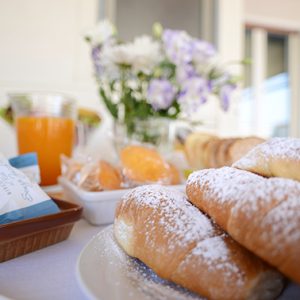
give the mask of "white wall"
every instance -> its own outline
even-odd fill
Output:
[[[96,86],[93,79],[91,63],[89,57],[89,49],[83,40],[84,31],[95,24],[98,14],[97,0],[11,0],[0,0],[0,102],[0,106],[5,100],[7,91],[40,90],[62,91],[77,97],[81,105],[95,106],[99,103],[96,92]]]

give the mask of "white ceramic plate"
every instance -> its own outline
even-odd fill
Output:
[[[139,261],[126,255],[122,249],[117,244],[113,236],[113,227],[109,226],[92,239],[83,250],[80,255],[77,262],[76,276],[80,286],[88,299],[109,300],[188,300],[204,299],[176,285],[160,278],[150,269]],[[300,299],[300,287],[290,283],[282,295],[278,300],[296,300]]]
[[[112,300],[183,300],[198,300],[202,298],[194,295],[180,287],[161,279],[147,267],[139,261],[128,256],[123,251],[117,244],[113,236],[113,226],[109,226],[92,239],[83,250],[78,258],[76,274],[80,287],[89,299]]]
[[[86,191],[79,188],[67,179],[60,177],[59,182],[63,189],[66,196],[68,200],[73,201],[83,206],[83,215],[91,224],[96,225],[100,225],[109,224],[113,223],[114,217],[115,208],[117,203],[125,193],[131,189],[125,189],[109,191],[91,192]],[[175,185],[171,187],[184,191],[185,189],[185,185]]]

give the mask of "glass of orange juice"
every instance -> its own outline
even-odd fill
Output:
[[[60,167],[60,156],[62,154],[71,157],[73,148],[75,135],[76,105],[74,100],[62,94],[40,93],[15,93],[9,95],[14,114],[17,135],[18,149],[19,154],[31,152],[36,152],[38,156],[38,161],[41,174],[41,185],[46,186],[57,184],[57,179],[61,172]]]

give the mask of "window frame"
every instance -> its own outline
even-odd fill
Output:
[[[266,54],[267,46],[267,33],[283,34],[287,36],[288,40],[288,67],[290,91],[290,113],[289,136],[296,137],[300,137],[300,70],[299,66],[300,64],[300,23],[297,31],[294,24],[289,26],[285,22],[283,27],[273,25],[273,21],[271,24],[260,22],[245,22],[245,28],[251,30],[252,58],[253,62],[252,67],[252,74],[251,78],[253,90],[254,100],[253,128],[255,133],[259,135],[259,130],[263,116],[261,114],[261,107],[263,99],[263,83],[266,78],[266,74],[267,58]],[[277,24],[281,24],[280,19]]]

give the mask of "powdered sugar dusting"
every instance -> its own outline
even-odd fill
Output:
[[[253,218],[257,217],[263,209],[270,206],[270,211],[264,221],[271,225],[271,231],[264,232],[266,240],[272,239],[276,243],[277,236],[278,231],[284,229],[284,240],[287,242],[300,242],[300,234],[295,228],[299,226],[300,212],[300,183],[296,181],[282,178],[266,178],[244,171],[228,167],[224,167],[219,169],[211,169],[199,171],[192,174],[187,181],[187,185],[197,186],[202,191],[203,201],[203,205],[207,206],[212,201],[216,202],[220,205],[226,204],[230,204],[231,210],[230,214],[233,218],[242,213],[246,217],[244,221],[255,222]],[[213,213],[210,217],[214,218]]]
[[[194,254],[203,256],[206,259],[210,261],[215,261],[220,259],[223,260],[228,256],[228,250],[223,239],[221,237],[217,236],[209,239],[207,239],[198,244],[198,246],[194,249],[192,253]]]
[[[294,160],[300,161],[300,139],[294,138],[273,138],[262,144],[261,145],[261,151],[268,157],[279,157],[284,159],[287,158]]]
[[[216,169],[208,169],[195,172],[190,175],[187,182],[187,185],[195,185],[200,188],[205,186],[208,189],[204,190],[204,198],[212,197],[221,204],[230,201],[232,204],[240,201],[241,198],[245,198],[244,197],[245,192],[250,201],[255,201],[257,197],[261,194],[261,196],[265,196],[264,191],[258,186],[263,184],[262,180],[261,182],[262,177],[245,171],[241,171],[233,168],[227,167]]]
[[[156,227],[154,223],[154,215],[159,214],[159,225],[164,228],[165,234],[172,237],[168,241],[168,245],[169,249],[180,246],[185,246],[193,242],[213,235],[215,231],[209,219],[196,208],[188,202],[184,194],[176,190],[158,185],[150,185],[146,186],[142,186],[134,189],[122,198],[125,204],[128,200],[132,199],[139,204],[138,208],[142,211],[145,207],[149,207],[153,208],[153,213],[148,216],[145,220],[145,225],[147,229],[147,233],[146,238],[149,245],[150,246],[156,247],[151,237],[152,233],[156,231]]]
[[[266,242],[270,242],[270,236],[272,236],[271,242],[275,245],[273,254],[277,254],[282,253],[287,245],[286,240],[288,240],[299,244],[300,242],[300,195],[292,197],[287,201],[283,202],[268,213],[265,217],[263,221],[262,226],[269,228],[269,231],[264,233],[261,238]]]
[[[160,278],[149,268],[137,259],[128,256],[120,247],[114,238],[112,225],[103,230],[92,240],[91,245],[85,255],[89,257],[95,257],[90,269],[95,269],[99,283],[99,293],[101,293],[101,299],[112,299],[119,295],[118,299],[133,300],[131,299],[148,300],[199,300],[205,299],[171,282]]]
[[[120,248],[115,239],[113,233],[113,227],[109,226],[99,232],[99,234],[93,238],[85,248],[79,258],[79,266],[78,275],[90,291],[99,299],[113,299],[117,297],[123,300],[131,300],[135,299],[142,300],[203,300],[205,299],[192,293],[174,284],[160,278],[149,268],[135,259],[130,257]],[[290,284],[280,299],[288,299],[293,291],[295,295],[299,295],[300,287]],[[97,291],[94,290],[96,285]],[[94,283],[93,287],[90,283]]]
[[[218,270],[226,268],[227,271],[230,276],[226,276],[223,280],[232,280],[236,274],[240,274],[239,269],[237,265],[230,262],[230,252],[224,240],[223,236],[215,236],[217,237],[210,238],[198,243],[197,247],[194,248],[192,254],[201,256],[207,261],[208,265]],[[236,284],[240,286],[244,283],[241,276],[236,277]]]
[[[241,268],[234,263],[224,240],[225,236],[216,230],[210,219],[202,213],[189,202],[184,194],[171,188],[156,185],[148,186],[138,187],[123,197],[124,204],[128,201],[133,201],[138,202],[138,209],[143,210],[147,207],[153,208],[153,215],[151,213],[144,223],[147,230],[146,237],[147,245],[159,251],[158,245],[153,242],[152,233],[155,235],[158,225],[162,229],[166,237],[168,250],[178,249],[185,249],[186,246],[195,243],[189,255],[202,255],[205,259],[206,263],[209,267],[221,270],[226,278],[231,279],[233,274],[239,284],[243,284],[244,273]],[[153,216],[159,214],[160,219],[158,223],[153,222]],[[161,250],[166,252],[166,249]]]
[[[254,148],[244,157],[240,159],[240,160],[233,164],[233,167],[242,168],[248,168],[255,165],[258,157],[262,157],[264,159],[260,159],[259,162],[264,164],[264,169],[268,169],[268,161],[273,158],[286,160],[287,159],[297,162],[300,162],[300,139],[294,138],[272,138],[264,143],[260,144]]]

